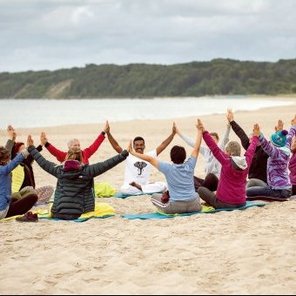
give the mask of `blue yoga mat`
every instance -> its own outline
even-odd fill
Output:
[[[167,214],[159,212],[148,213],[130,214],[125,214],[121,216],[124,218],[130,220],[141,219],[139,220],[158,219],[165,219],[177,217],[181,216],[189,216],[197,214],[207,214],[219,212],[224,211],[243,210],[248,208],[251,207],[258,206],[260,207],[265,205],[268,203],[263,202],[247,201],[245,206],[244,206],[237,208],[228,208],[214,209],[213,207],[203,206],[202,210],[198,212],[185,213],[177,214]]]

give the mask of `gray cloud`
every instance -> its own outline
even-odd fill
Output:
[[[279,1],[275,0],[206,0],[71,0],[25,0],[0,0],[0,72],[7,71],[11,72],[20,71],[80,67],[90,63],[100,64],[105,63],[125,64],[132,63],[149,63],[168,64],[210,60],[214,58],[228,58],[244,60],[272,61],[295,58],[296,46],[296,1],[292,0]]]

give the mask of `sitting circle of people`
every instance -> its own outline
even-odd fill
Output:
[[[283,120],[278,120],[269,141],[262,133],[259,124],[255,123],[249,136],[235,120],[232,110],[228,109],[226,115],[227,122],[225,134],[220,142],[218,133],[207,130],[203,122],[198,118],[195,124],[195,141],[181,133],[174,121],[169,135],[155,148],[145,153],[145,139],[139,135],[130,141],[125,149],[120,146],[111,133],[111,129],[108,121],[93,143],[85,149],[81,149],[79,140],[75,138],[68,142],[68,151],[62,151],[49,142],[44,131],[40,136],[40,144],[35,148],[32,136],[28,135],[25,143],[16,141],[17,135],[16,131],[10,124],[7,128],[8,139],[5,146],[0,146],[0,219],[22,215],[16,218],[17,221],[36,221],[39,217],[31,212],[32,208],[41,204],[50,204],[51,217],[66,220],[73,220],[88,212],[95,211],[95,201],[94,178],[113,168],[125,160],[124,180],[118,191],[122,196],[143,195],[151,195],[151,202],[158,211],[168,214],[199,212],[204,204],[216,209],[227,208],[238,208],[246,205],[247,200],[263,197],[285,200],[296,194],[296,115],[292,118],[289,130],[284,129]],[[89,159],[99,148],[106,137],[117,154],[101,162],[90,164]],[[56,186],[36,186],[33,165],[34,161],[45,171],[57,179]],[[170,151],[170,162],[160,160],[159,155],[171,144],[176,134],[193,149],[188,159],[184,146],[174,145]],[[204,157],[204,178],[195,176],[195,171],[199,154]],[[150,177],[153,167],[163,174],[165,181],[150,182]],[[44,147],[58,160],[58,164],[47,160],[41,153]],[[240,141],[229,140],[231,128]],[[201,145],[203,140],[206,145]]]

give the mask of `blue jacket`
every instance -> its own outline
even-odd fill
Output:
[[[3,166],[0,165],[0,211],[5,210],[9,204],[10,203],[11,195],[11,171],[19,164],[24,160],[24,157],[22,153],[19,153],[14,159],[7,164]]]

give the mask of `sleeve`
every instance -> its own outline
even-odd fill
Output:
[[[57,177],[58,173],[58,168],[60,167],[56,165],[56,164],[49,161],[44,158],[37,149],[33,146],[29,146],[28,149],[28,150],[33,158],[38,164],[41,168],[50,174],[56,177]]]
[[[27,158],[26,157],[25,162],[32,165],[32,164],[34,160],[31,154],[29,154]],[[42,145],[40,145],[36,147],[37,151],[40,151],[38,152],[42,151]]]
[[[273,144],[266,140],[262,133],[259,137],[260,143],[262,148],[266,153],[269,156],[275,158],[280,156],[280,152]]]
[[[256,150],[257,144],[259,140],[260,139],[256,136],[253,136],[250,144],[248,148],[245,153],[246,160],[247,162],[249,168],[251,163]]]
[[[194,147],[195,143],[192,139],[182,134],[179,134],[181,139],[186,142],[189,146]]]
[[[221,142],[219,145],[219,149],[220,147],[223,151],[224,150],[226,145],[229,141],[230,129],[231,131],[231,125],[229,124],[227,124],[227,127],[225,133]]]
[[[65,160],[67,153],[62,151],[58,149],[48,142],[45,145],[45,146],[52,155],[56,157],[56,158],[59,162],[63,162]]]
[[[158,169],[161,173],[166,174],[169,170],[171,165],[168,163],[161,161],[159,161],[158,165]]]
[[[11,157],[11,155],[14,144],[14,141],[10,139],[8,139],[6,143],[5,148],[9,151],[10,155],[10,159]]]
[[[88,160],[96,151],[97,151],[101,144],[104,140],[105,139],[105,135],[102,131],[99,136],[96,139],[89,147],[84,149],[83,152],[83,153]]]
[[[180,134],[181,140],[182,138],[185,142],[186,143],[190,146],[194,148],[195,144],[195,141],[188,137],[182,134]],[[203,146],[200,146],[200,148],[199,153],[203,155],[204,157],[207,151],[207,148]]]
[[[107,161],[97,163],[92,165],[89,165],[87,168],[87,172],[90,176],[95,177],[109,170],[117,165],[126,159],[129,154],[127,150],[123,150],[122,152],[115,156],[106,160]]]
[[[8,175],[13,169],[17,167],[17,165],[21,163],[24,159],[24,157],[22,153],[18,153],[17,156],[6,165],[2,166],[0,166],[0,172],[5,175]]]
[[[292,126],[291,126],[287,136],[287,145],[289,148],[290,150],[291,148],[291,142],[293,137],[296,136],[296,125]]]
[[[221,150],[212,138],[208,131],[205,131],[203,134],[203,138],[204,140],[215,157],[221,164],[225,163],[228,158],[226,154]]]
[[[249,138],[243,129],[234,121],[233,120],[230,124],[232,128],[235,133],[239,138],[241,142],[241,144],[245,150],[247,150],[250,144],[250,140]]]

